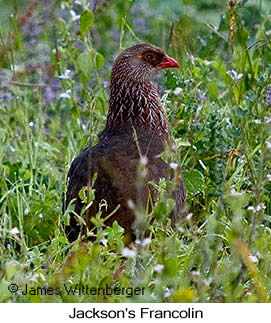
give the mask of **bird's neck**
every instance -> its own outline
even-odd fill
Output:
[[[109,108],[106,127],[110,129],[123,126],[131,126],[143,128],[148,128],[154,132],[164,137],[168,137],[167,128],[167,121],[164,109],[161,103],[156,86],[152,82],[147,80],[141,81],[126,77],[124,82],[123,77],[117,78],[111,77]]]

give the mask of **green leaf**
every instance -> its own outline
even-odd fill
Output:
[[[249,39],[249,34],[248,30],[243,27],[242,28],[238,28],[238,30],[236,34],[236,38],[238,42],[244,46],[246,46],[247,42]]]
[[[1,303],[4,302],[10,298],[11,294],[8,289],[8,288],[10,284],[10,283],[5,280],[2,280],[0,283],[0,301]]]
[[[124,231],[124,229],[120,226],[116,220],[113,222],[112,228],[112,232],[116,233],[115,234],[119,233],[123,233]]]
[[[14,181],[19,177],[19,173],[22,167],[22,162],[18,162],[11,164],[10,162],[6,162],[2,164],[7,167],[9,168],[6,168],[8,175],[9,178],[13,181]]]
[[[166,260],[165,259],[164,266],[164,273],[169,277],[174,277],[178,275],[179,267],[178,260],[174,257],[175,258],[170,258]]]
[[[14,30],[14,33],[16,37],[15,38],[15,43],[17,47],[20,51],[22,53],[24,53],[24,46],[22,37],[18,27],[18,24],[14,15],[11,15],[11,18]]]
[[[20,264],[13,260],[9,261],[5,264],[6,273],[6,276],[9,282],[13,278],[15,273],[19,271],[20,267]]]
[[[84,38],[87,31],[93,24],[94,20],[94,16],[93,12],[87,9],[86,9],[81,13],[80,20],[80,25],[81,37]]]
[[[177,85],[178,81],[176,74],[174,72],[167,70],[166,73],[166,80],[165,84],[168,89],[172,89],[172,90],[176,88],[178,84]]]
[[[87,204],[94,200],[95,198],[95,189],[90,188],[92,187],[85,186],[81,188],[78,195],[79,195],[79,197],[83,202]]]
[[[109,243],[109,245],[112,245],[114,242],[122,245],[123,243],[121,237],[123,236],[124,230],[118,223],[117,221],[114,221],[112,227],[107,227],[105,230],[106,233],[107,231],[107,235],[106,237]]]
[[[202,173],[195,169],[194,169],[187,171],[183,171],[183,176],[184,182],[186,189],[188,197],[192,197],[201,192],[204,186],[204,177],[202,174]]]
[[[80,54],[77,60],[77,61],[79,68],[89,81],[91,74],[92,69],[93,71],[93,58],[91,52],[87,52]]]
[[[215,82],[211,82],[208,87],[208,95],[213,99],[217,99],[217,98],[219,95],[219,89],[216,83]]]
[[[153,210],[153,214],[152,212],[154,218],[158,220],[160,220],[164,218],[167,213],[167,207],[165,202],[161,201],[160,201],[158,202],[157,202]]]
[[[95,59],[96,65],[96,69],[98,70],[102,67],[104,63],[104,59],[103,55],[97,52],[96,55]]]

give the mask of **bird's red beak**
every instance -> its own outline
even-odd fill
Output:
[[[178,68],[179,66],[179,65],[176,60],[175,60],[169,56],[165,55],[161,63],[157,65],[159,66],[157,67],[161,67],[162,69],[169,68]]]

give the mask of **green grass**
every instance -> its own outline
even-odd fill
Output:
[[[0,296],[0,302],[256,302],[268,302],[271,296],[271,202],[271,104],[269,84],[271,84],[270,5],[268,1],[247,1],[233,8],[235,37],[233,49],[230,28],[230,13],[226,2],[214,7],[211,1],[172,1],[172,6],[164,6],[164,1],[130,2],[117,1],[97,8],[93,25],[81,38],[79,22],[71,19],[69,2],[61,1],[54,7],[53,1],[47,9],[13,0],[7,6],[5,1],[1,1],[1,17],[4,27],[1,31],[0,74]],[[123,271],[119,269],[123,264],[124,233],[116,222],[111,229],[105,226],[97,214],[97,239],[83,248],[79,241],[69,245],[63,229],[69,220],[68,214],[62,212],[62,199],[65,193],[65,181],[70,162],[87,144],[90,133],[92,142],[96,143],[96,136],[104,127],[108,105],[108,93],[103,81],[108,81],[112,62],[121,47],[127,47],[136,41],[135,37],[161,46],[181,63],[179,71],[168,71],[158,80],[166,109],[171,133],[177,149],[165,151],[164,159],[180,161],[183,169],[188,193],[189,216],[180,222],[177,229],[172,229],[167,218],[171,205],[167,192],[171,183],[162,182],[158,188],[160,197],[152,213],[147,217],[155,220],[149,226],[151,239],[145,247],[132,246]],[[110,295],[68,295],[65,289],[78,284],[86,285],[90,288],[121,287],[145,288],[145,295]],[[7,288],[12,282],[20,286],[53,288],[53,295],[41,295],[10,293]],[[49,95],[41,84],[55,85]],[[67,70],[72,70],[68,78],[57,80]],[[21,23],[27,11],[31,14],[26,23]],[[78,15],[83,11],[78,4],[74,9]],[[70,98],[60,98],[65,92]],[[7,17],[14,15],[13,21]]]

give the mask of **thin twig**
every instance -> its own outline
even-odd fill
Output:
[[[222,39],[226,42],[228,42],[228,41],[223,34],[216,30],[215,27],[214,28],[211,24],[207,23],[204,23],[209,29]]]
[[[170,31],[169,33],[168,40],[166,46],[166,50],[168,50],[172,40],[173,36],[174,29],[175,25],[175,21],[171,23]]]
[[[98,4],[99,0],[92,0],[89,5],[88,7],[91,11],[95,12],[96,10],[97,2]]]
[[[15,81],[8,81],[10,82],[6,82],[10,85],[25,87],[40,88],[44,88],[49,87],[55,89],[62,89],[62,87],[57,85],[46,84],[38,83],[27,83]],[[7,86],[1,86],[2,88]]]
[[[60,4],[60,1],[59,0],[55,0],[55,1],[51,8],[50,9],[48,14],[46,18],[37,24],[40,26],[41,26],[47,23],[50,19],[51,18],[53,18],[54,14],[54,12],[59,2]]]

